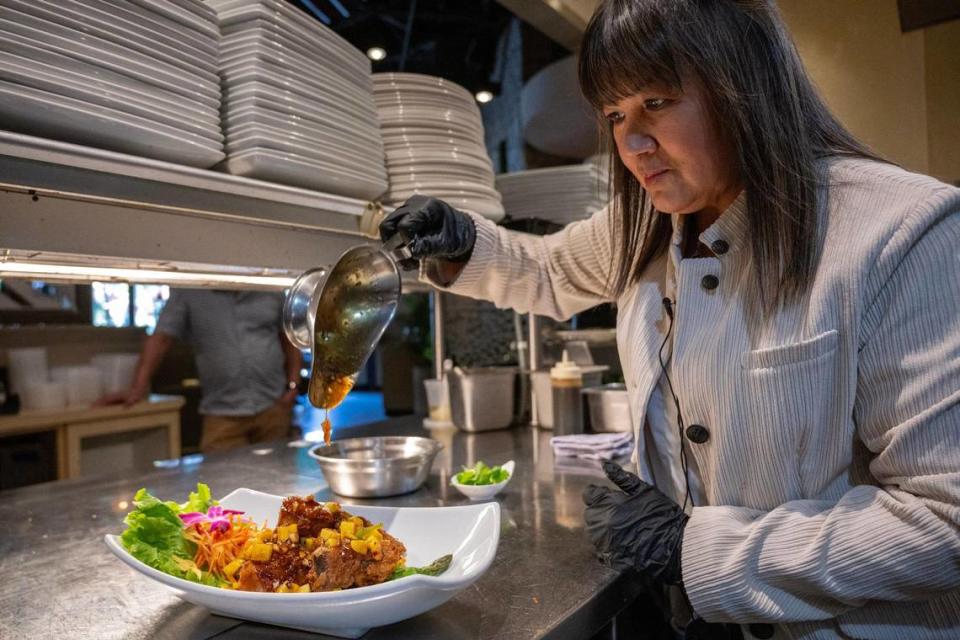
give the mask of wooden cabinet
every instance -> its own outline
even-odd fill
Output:
[[[0,437],[41,432],[54,432],[58,479],[74,478],[103,472],[146,467],[152,460],[180,457],[180,410],[185,400],[178,396],[163,396],[153,395],[149,400],[130,407],[114,406],[90,408],[70,408],[52,411],[29,411],[13,416],[0,416]]]

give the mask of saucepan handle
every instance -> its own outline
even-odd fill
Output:
[[[409,239],[403,232],[399,231],[382,244],[381,250],[390,255],[399,262],[413,257],[408,245]]]

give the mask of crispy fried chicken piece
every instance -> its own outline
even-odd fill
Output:
[[[304,497],[292,496],[284,499],[278,521],[278,527],[296,523],[300,537],[314,537],[318,536],[322,528],[335,528],[338,524],[336,515],[325,509],[323,503],[319,503],[313,496]]]
[[[285,583],[300,585],[307,582],[312,564],[309,553],[302,550],[298,544],[293,542],[278,543],[269,560],[245,562],[240,570],[238,578],[238,588],[245,591],[272,592]]]
[[[381,530],[380,552],[359,553],[351,547],[351,540],[345,537],[334,547],[327,547],[320,539],[320,531],[325,528],[339,531],[341,522],[354,516],[337,508],[332,512],[314,498],[293,496],[284,499],[278,520],[278,527],[297,524],[298,539],[272,543],[273,549],[269,560],[244,562],[237,577],[239,589],[245,591],[274,592],[281,586],[310,584],[310,591],[325,591],[377,584],[386,580],[406,554],[405,546],[393,536]],[[306,538],[317,538],[321,546],[310,550],[299,543]],[[363,528],[371,527],[370,521],[361,517]]]
[[[325,591],[377,584],[386,580],[405,555],[405,546],[390,534],[384,533],[381,545],[381,559],[375,559],[371,553],[361,554],[354,551],[349,547],[349,540],[334,548],[321,548],[315,551],[313,557],[313,566],[308,575],[310,581],[311,591]]]

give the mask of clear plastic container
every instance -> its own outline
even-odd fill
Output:
[[[445,378],[443,379],[426,379],[423,381],[426,393],[429,414],[428,417],[431,422],[436,423],[451,423],[451,415],[448,386]]]

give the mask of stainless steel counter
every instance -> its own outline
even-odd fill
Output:
[[[339,499],[330,492],[317,465],[306,456],[306,448],[277,443],[250,447],[169,469],[152,469],[133,477],[105,476],[57,482],[0,493],[0,638],[140,639],[235,638],[312,638],[325,637],[211,615],[203,608],[187,604],[120,563],[109,553],[101,537],[106,533],[123,531],[122,518],[135,491],[143,485],[159,497],[182,500],[198,481],[207,482],[216,497],[242,486],[283,495],[316,493],[319,499]],[[518,463],[514,477],[498,498],[502,508],[502,534],[495,562],[479,581],[442,606],[410,620],[368,632],[367,640],[442,639],[589,638],[641,593],[636,582],[599,565],[583,532],[581,490],[601,477],[555,468],[548,432],[529,427],[474,434],[454,431],[430,434],[444,444],[425,487],[409,495],[379,500],[342,500],[346,503],[420,506],[465,504],[468,500],[449,485],[450,474],[480,458],[491,465],[513,459]],[[425,434],[418,419],[403,418],[338,432],[336,438],[373,434]]]

